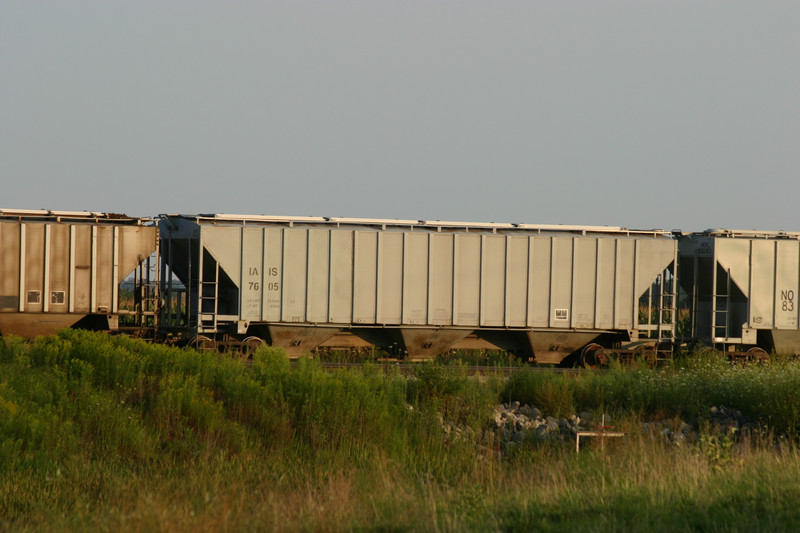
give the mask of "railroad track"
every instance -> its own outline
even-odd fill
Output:
[[[444,365],[439,368],[456,372],[461,371],[471,376],[490,375],[509,376],[524,369],[528,371],[569,375],[577,375],[587,371],[581,368],[542,367],[530,366],[484,366],[476,365],[470,366]],[[411,374],[423,367],[426,363],[381,361],[369,363],[373,366],[381,369],[386,373],[397,371],[403,374]],[[332,371],[362,368],[366,363],[320,362],[321,368]],[[296,366],[296,359],[291,363]]]

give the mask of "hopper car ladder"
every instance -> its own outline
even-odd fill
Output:
[[[712,303],[711,316],[712,320],[711,329],[713,347],[725,352],[732,361],[739,360],[743,361],[768,362],[770,357],[766,350],[757,345],[742,345],[743,338],[735,337],[736,332],[732,330],[732,318],[733,313],[732,306],[733,301],[732,294],[732,278],[730,269],[721,270],[724,287],[719,287],[720,276],[716,267],[713,274]]]
[[[207,280],[205,276],[204,252],[201,248],[198,269],[199,278],[198,291],[197,333],[216,333],[218,325],[219,279],[220,268],[218,262],[213,261],[213,279]]]
[[[157,329],[159,321],[159,269],[151,264],[152,257],[147,257],[144,261],[140,262],[136,269],[135,278],[135,311],[137,315],[137,324],[142,330],[148,326],[151,326]]]
[[[720,342],[724,343],[729,340],[730,326],[730,314],[731,274],[729,269],[725,271],[724,281],[725,285],[723,293],[718,293],[718,279],[717,268],[713,270],[712,293],[712,322],[711,326],[712,334],[712,339],[714,343]]]
[[[656,339],[660,343],[673,341],[676,333],[676,318],[677,286],[674,275],[667,280],[667,270],[659,276],[657,282],[650,286],[647,292],[647,313],[646,320],[643,324],[639,324],[639,329],[647,331],[647,337]],[[656,292],[654,286],[659,286]]]

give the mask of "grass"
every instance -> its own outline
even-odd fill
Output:
[[[412,374],[387,373],[373,366],[326,373],[314,360],[302,359],[294,368],[280,349],[260,348],[250,366],[209,353],[163,347],[121,337],[67,330],[58,335],[29,342],[14,338],[0,339],[0,530],[241,531],[245,530],[372,531],[639,531],[724,531],[791,530],[800,524],[798,426],[800,367],[789,361],[764,367],[733,367],[714,355],[687,359],[660,371],[618,368],[569,378],[551,373],[519,372],[510,379],[473,380],[462,371],[436,364],[418,365]],[[519,401],[539,407],[545,415],[564,416],[580,411],[607,412],[629,436],[601,447],[589,441],[577,456],[571,443],[530,440],[503,456],[490,430],[492,409],[500,401]],[[640,430],[643,420],[684,419],[700,428],[697,440],[676,445]],[[715,432],[707,423],[711,405],[740,409],[759,430],[743,437]],[[443,425],[465,431],[443,431]]]

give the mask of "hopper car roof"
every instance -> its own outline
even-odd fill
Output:
[[[0,208],[0,220],[29,221],[56,222],[95,223],[128,224],[126,225],[141,225],[148,222],[152,222],[152,218],[144,218],[132,217],[122,214],[82,211],[39,210],[21,209],[6,209]]]
[[[774,231],[746,230],[724,229],[708,229],[701,232],[675,233],[684,237],[698,236],[707,237],[730,238],[767,239],[789,239],[800,240],[800,232]]]
[[[552,225],[517,223],[495,223],[430,220],[377,219],[361,218],[259,215],[218,214],[164,214],[161,218],[182,218],[199,224],[220,225],[278,225],[289,226],[358,227],[385,229],[402,229],[436,231],[473,231],[502,233],[519,231],[526,233],[558,234],[563,233],[585,235],[641,236],[671,238],[671,232],[659,229],[645,230],[638,230],[612,226]]]

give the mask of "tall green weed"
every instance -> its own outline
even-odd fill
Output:
[[[403,373],[374,366],[330,372],[309,358],[291,364],[284,351],[267,347],[258,349],[250,366],[218,354],[173,348],[98,333],[69,331],[31,342],[13,338],[0,338],[0,530],[430,530],[551,530],[578,529],[635,530],[752,529],[764,524],[781,531],[796,522],[800,460],[790,435],[796,435],[800,400],[800,368],[790,361],[766,366],[731,366],[714,358],[680,361],[662,370],[616,368],[569,377],[549,372],[522,371],[507,379],[475,378],[464,369],[434,364],[403,367]],[[555,417],[586,410],[619,413],[614,423],[629,435],[600,447],[588,443],[577,456],[569,442],[524,442],[506,457],[492,439],[492,409],[499,401],[528,403]],[[678,417],[704,423],[711,405],[740,409],[752,421],[768,424],[784,437],[770,436],[758,445],[706,430],[695,445],[675,446],[654,435],[637,433],[644,419]]]

